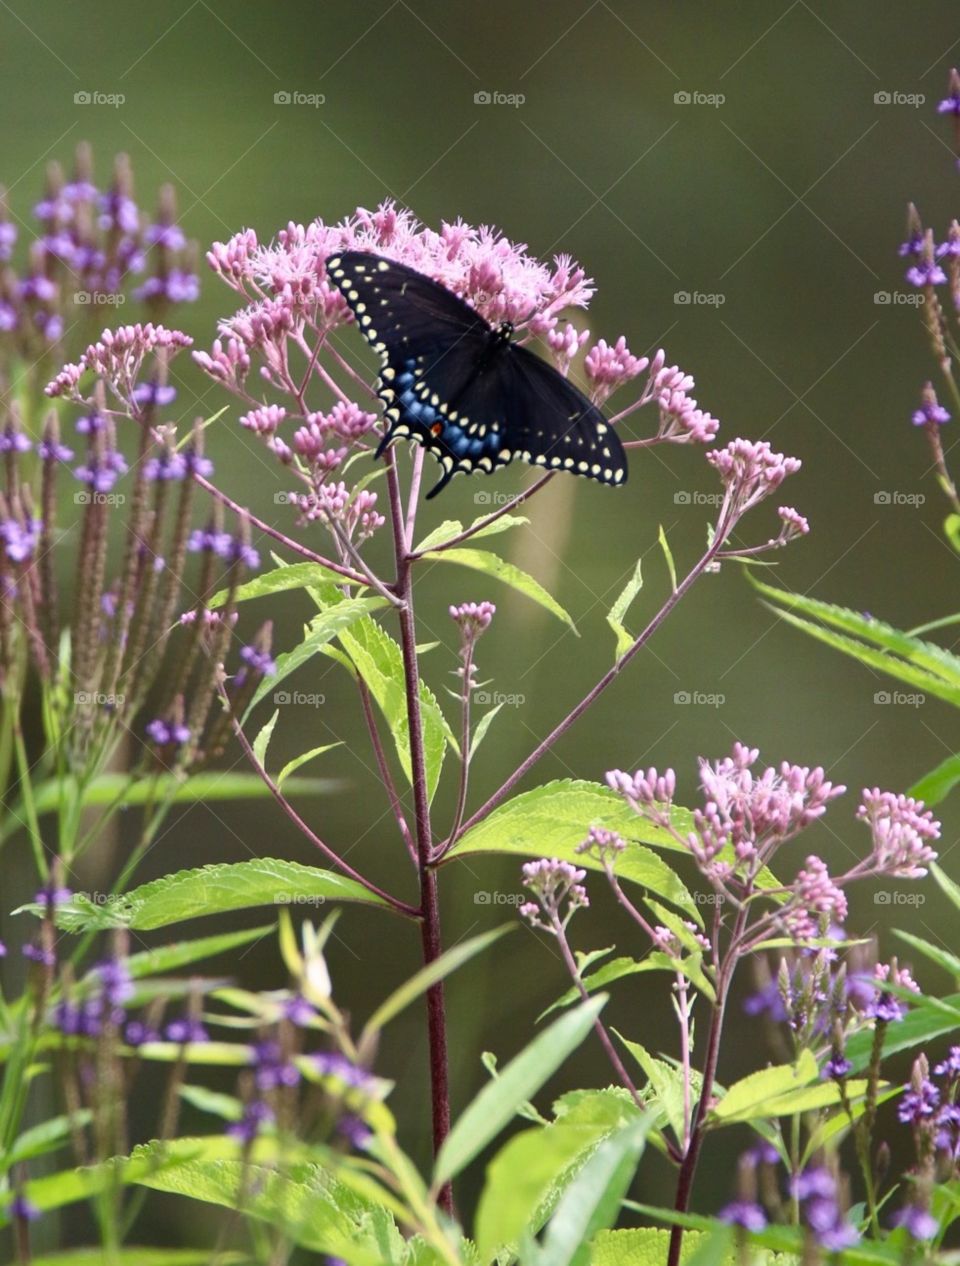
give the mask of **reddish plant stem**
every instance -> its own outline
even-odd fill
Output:
[[[295,810],[254,753],[253,748],[243,731],[239,719],[231,713],[232,727],[246,756],[285,814],[297,827],[301,833],[317,847],[331,863],[372,894],[386,902],[396,913],[415,918],[419,917],[420,911],[381,889],[354,869],[319,837],[311,829]],[[229,709],[229,700],[221,686],[219,692],[224,705]]]
[[[717,999],[713,1009],[708,1036],[701,1091],[690,1126],[690,1139],[679,1170],[674,1206],[675,1211],[682,1213],[688,1212],[693,1184],[705,1132],[705,1122],[713,1092],[718,1063],[721,1037],[728,993],[739,955],[728,952],[718,974],[717,987]],[[679,1266],[684,1228],[674,1225],[671,1232],[667,1266]],[[734,943],[742,935],[748,912],[742,909],[737,914],[733,932]]]
[[[514,771],[501,786],[472,816],[462,827],[461,836],[488,815],[571,727],[576,721],[617,678],[622,670],[646,644],[671,613],[675,607],[713,560],[726,539],[725,525],[720,523],[714,541],[699,561],[684,578],[630,647],[613,666]]]
[[[394,589],[401,604],[398,608],[413,788],[423,963],[426,967],[442,954],[442,944],[437,875],[430,865],[433,846],[419,690],[419,677],[409,535],[414,525],[405,518],[395,456],[391,448],[388,457],[387,476],[397,571]],[[433,1146],[436,1155],[450,1131],[451,1120],[444,992],[442,982],[437,982],[426,993],[431,1093]],[[452,1186],[448,1183],[438,1192],[438,1203],[447,1214],[453,1215]]]

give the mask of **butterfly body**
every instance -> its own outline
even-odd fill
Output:
[[[612,484],[625,483],[627,472],[624,448],[599,409],[545,361],[513,341],[513,326],[508,321],[494,327],[465,302],[442,285],[408,267],[367,252],[350,252],[327,259],[327,270],[354,313],[362,333],[382,359],[377,393],[384,405],[387,428],[376,455],[397,439],[406,438],[422,445],[439,459],[444,475],[427,496],[435,496],[456,473],[491,472],[517,458],[553,470],[565,470]]]

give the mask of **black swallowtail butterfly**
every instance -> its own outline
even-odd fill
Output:
[[[415,270],[372,253],[351,251],[327,259],[327,272],[355,314],[360,330],[383,361],[376,390],[384,405],[388,427],[375,456],[400,437],[419,443],[438,458],[444,475],[427,496],[435,496],[457,472],[492,471],[518,457],[534,465],[590,477],[607,484],[624,484],[628,474],[623,445],[598,408],[549,364],[530,351],[511,342],[513,327],[508,321],[495,328],[450,290]]]

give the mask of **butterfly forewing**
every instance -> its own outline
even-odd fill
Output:
[[[377,455],[396,438],[411,438],[432,452],[443,466],[443,477],[427,496],[434,496],[456,473],[489,472],[517,457],[538,465],[588,475],[608,483],[622,483],[627,476],[623,449],[598,409],[544,361],[526,349],[509,345],[507,336],[495,330],[467,304],[442,285],[404,265],[364,252],[345,252],[326,261],[328,271],[356,316],[360,329],[382,360],[377,392],[385,405],[387,428]]]

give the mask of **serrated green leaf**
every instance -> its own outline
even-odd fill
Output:
[[[494,719],[505,704],[501,702],[485,712],[475,726],[470,743],[470,754],[471,758],[475,755],[481,743]]]
[[[355,586],[359,583],[319,564],[308,561],[294,564],[284,564],[254,577],[240,585],[235,592],[234,601],[239,603],[293,589],[304,589],[321,582]],[[221,590],[207,603],[210,608],[217,609],[227,600],[228,590]]]
[[[639,840],[676,851],[681,848],[668,832],[647,822],[627,806],[620,796],[600,784],[571,780],[559,780],[521,794],[495,810],[464,834],[446,858],[483,853],[555,857],[592,870],[602,871],[602,865],[592,857],[575,853],[576,847],[584,841],[591,825],[617,831],[626,839],[632,841],[616,860],[617,878],[640,884],[703,924],[699,908],[673,868]],[[686,810],[673,808],[673,820],[680,831],[688,830],[690,819]]]
[[[938,765],[917,781],[910,789],[908,794],[914,798],[923,800],[927,805],[932,806],[941,803],[960,781],[960,753],[947,757]]]
[[[578,632],[572,619],[562,606],[532,576],[494,554],[483,550],[454,548],[425,556],[432,560],[458,564],[482,573],[506,584],[539,604],[569,626],[574,633]]]
[[[769,1067],[753,1073],[730,1086],[711,1112],[711,1119],[717,1123],[744,1122],[766,1117],[791,1115],[841,1103],[839,1088],[833,1081],[821,1081],[817,1061],[810,1050],[804,1050],[796,1063]],[[852,1099],[863,1093],[867,1083],[847,1081],[847,1093]]]
[[[276,668],[274,673],[260,682],[245,712],[245,719],[261,699],[271,692],[277,693],[277,687],[292,673],[307,662],[337,636],[341,636],[348,627],[368,617],[370,613],[387,605],[386,600],[378,597],[362,598],[344,598],[312,619],[307,627],[303,640],[291,650],[277,655],[275,660]]]
[[[93,1117],[89,1109],[81,1109],[72,1116],[62,1115],[50,1118],[22,1132],[0,1157],[0,1173],[6,1173],[14,1166],[55,1150],[69,1141],[73,1129],[80,1129],[88,1124]]]
[[[428,534],[415,549],[414,553],[423,554],[433,551],[462,534],[464,530],[463,524],[457,520],[446,520]],[[474,530],[485,516],[480,516],[469,526],[474,540],[504,532],[516,526],[529,524],[527,517],[504,514],[484,527]]]
[[[554,1209],[566,1187],[601,1141],[637,1114],[633,1104],[603,1092],[584,1095],[580,1103],[549,1124],[521,1132],[502,1147],[487,1167],[485,1184],[477,1210],[475,1238],[480,1262],[487,1262],[509,1250],[513,1252],[522,1240],[537,1233]]]
[[[504,1067],[497,1078],[483,1087],[454,1125],[438,1155],[434,1175],[434,1187],[439,1188],[459,1173],[512,1119],[518,1107],[532,1096],[585,1038],[607,1000],[603,994],[581,1004],[576,1010],[566,1013],[535,1038],[525,1049]]]
[[[593,1239],[590,1252],[590,1266],[663,1266],[668,1257],[670,1232],[662,1228],[640,1227],[614,1230],[601,1230]],[[680,1261],[682,1266],[694,1266],[693,1254],[707,1239],[702,1232],[690,1231],[684,1237]],[[695,1266],[733,1266],[726,1246],[724,1256],[704,1258]],[[727,1247],[731,1242],[731,1228],[723,1227]]]
[[[638,559],[632,576],[614,603],[606,618],[616,637],[616,659],[620,658],[633,644],[634,639],[624,626],[623,621],[627,611],[643,586],[642,573],[642,560]]]
[[[589,1260],[589,1244],[598,1231],[609,1228],[619,1216],[621,1203],[630,1185],[643,1152],[650,1125],[650,1118],[641,1118],[622,1127],[614,1134],[602,1141],[565,1191],[544,1233],[541,1251],[527,1259],[539,1266],[576,1266]]]
[[[960,658],[936,645],[905,633],[881,621],[841,607],[767,585],[751,575],[750,579],[755,588],[773,603],[777,614],[816,637],[868,665],[957,705],[960,701]]]
[[[57,907],[56,924],[68,932],[122,927],[149,930],[204,916],[266,905],[286,905],[291,903],[322,904],[326,901],[355,901],[390,908],[387,903],[350,878],[325,870],[279,859],[255,858],[243,862],[218,864],[176,872],[140,886],[102,906],[79,894]],[[20,908],[40,914],[38,905]]]

